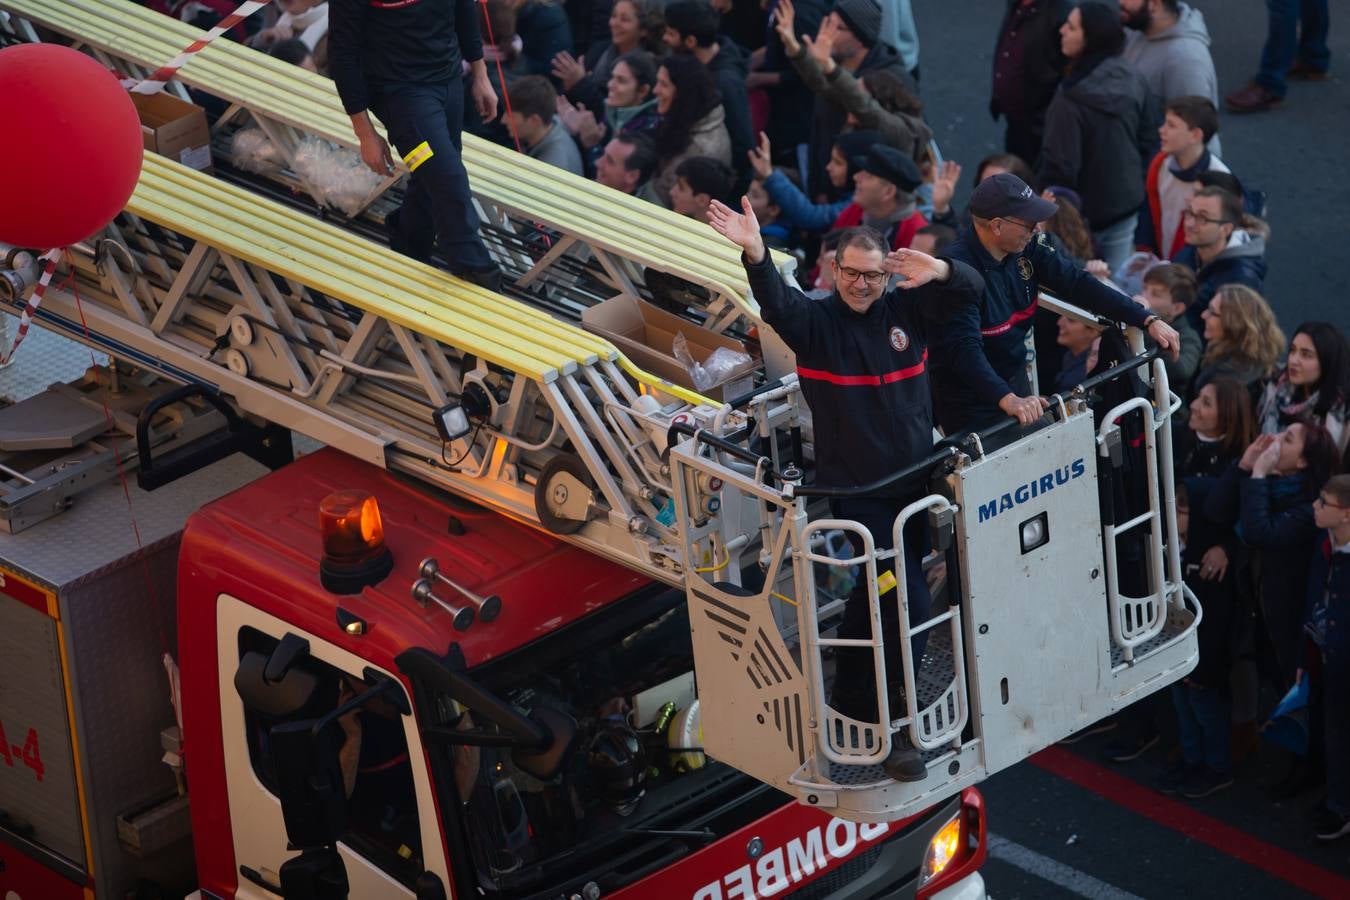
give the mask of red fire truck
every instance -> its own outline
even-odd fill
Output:
[[[151,494],[105,484],[59,517],[0,540],[5,558],[0,596],[0,721],[7,735],[0,768],[0,895],[21,900],[172,894],[196,880],[202,897],[320,896],[336,854],[353,897],[620,897],[713,900],[762,896],[980,898],[985,821],[980,796],[973,788],[900,822],[858,823],[814,810],[701,753],[696,729],[677,737],[665,703],[688,703],[692,658],[685,594],[478,506],[438,493],[331,450],[320,450],[270,474],[248,460],[219,462]],[[327,717],[324,735],[355,735],[360,758],[340,761],[355,784],[336,810],[302,790],[328,754],[312,744],[278,755],[280,726]],[[437,580],[436,599],[424,606],[412,597],[427,561],[488,605],[481,609]],[[166,648],[181,660],[182,746],[159,659]],[[186,765],[186,795],[161,757],[160,735]],[[479,621],[460,633],[440,602],[478,613]],[[307,830],[321,839],[297,857],[289,840]],[[288,858],[306,859],[307,873],[284,872]],[[332,716],[351,700],[362,701],[352,714]],[[133,514],[144,547],[134,545]]]

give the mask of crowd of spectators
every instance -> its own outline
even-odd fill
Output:
[[[1312,713],[1312,739],[1274,791],[1284,797],[1325,784],[1313,828],[1324,841],[1350,835],[1350,636],[1350,476],[1337,474],[1347,463],[1350,351],[1344,331],[1328,322],[1283,323],[1266,296],[1264,195],[1220,158],[1219,88],[1203,13],[1179,0],[1006,0],[1001,22],[991,31],[992,67],[989,112],[1005,124],[1005,151],[974,164],[974,185],[1002,172],[1015,174],[1058,208],[1035,229],[1070,264],[1121,286],[1180,335],[1180,353],[1167,362],[1169,378],[1186,405],[1175,431],[1177,495],[1187,582],[1204,605],[1201,666],[1171,691],[1181,751],[1159,779],[1158,789],[1198,800],[1232,784],[1237,763],[1253,751],[1274,698],[1306,682]],[[768,245],[799,254],[802,287],[817,298],[834,291],[833,256],[840,229],[861,224],[877,227],[890,247],[938,252],[976,225],[951,202],[965,166],[961,147],[939,147],[925,118],[918,41],[909,0],[485,0],[482,24],[487,67],[508,111],[497,122],[466,122],[467,129],[601,184],[703,221],[711,203],[749,197]],[[1323,80],[1327,71],[1325,0],[1271,1],[1271,31],[1256,80],[1223,99],[1230,113],[1260,112],[1282,100],[1286,78]],[[253,34],[231,36],[323,73],[328,7],[323,0],[281,0]],[[1042,315],[1036,333],[1042,393],[1071,386],[1096,367],[1102,329]],[[1157,742],[1156,727],[1119,728],[1111,758],[1133,760]],[[235,5],[227,0],[145,0],[167,12],[223,13]]]

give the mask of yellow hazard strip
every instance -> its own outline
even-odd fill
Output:
[[[410,172],[415,172],[417,168],[433,156],[434,154],[427,141],[424,141],[403,157],[403,161],[407,166]]]

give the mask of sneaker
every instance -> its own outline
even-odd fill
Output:
[[[1151,735],[1143,736],[1129,736],[1112,739],[1106,746],[1106,756],[1108,760],[1118,763],[1130,762],[1138,758],[1160,741],[1160,735],[1156,732]]]
[[[1266,88],[1253,82],[1241,89],[1233,92],[1224,97],[1224,104],[1229,111],[1237,113],[1250,113],[1268,110],[1282,103],[1283,99]]]
[[[1185,778],[1181,791],[1181,795],[1189,799],[1200,799],[1211,795],[1232,786],[1234,779],[1230,772],[1212,770],[1206,767],[1202,768]]]
[[[1328,81],[1330,77],[1328,70],[1316,68],[1300,60],[1294,63],[1287,73],[1288,79],[1306,81]]]
[[[1197,771],[1199,767],[1182,762],[1179,762],[1158,775],[1154,782],[1154,786],[1160,793],[1170,796],[1178,794],[1188,778],[1192,777]]]
[[[1113,718],[1108,718],[1099,721],[1071,734],[1057,742],[1060,745],[1073,745],[1091,736],[1112,731],[1118,727],[1118,722]]]
[[[888,776],[897,781],[910,783],[924,780],[927,775],[927,768],[920,751],[911,746],[907,733],[902,731],[892,735],[892,750],[881,765]]]
[[[1350,816],[1343,816],[1326,808],[1317,817],[1315,832],[1317,839],[1324,841],[1334,841],[1350,834]]]

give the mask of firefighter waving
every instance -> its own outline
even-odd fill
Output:
[[[969,265],[903,248],[889,253],[881,235],[869,226],[850,229],[841,235],[834,262],[835,292],[825,300],[813,300],[786,284],[769,257],[748,199],[743,199],[740,213],[715,200],[708,215],[713,228],[743,249],[743,263],[764,319],[794,351],[802,393],[813,415],[815,442],[815,482],[823,487],[858,488],[879,481],[923,459],[932,449],[932,413],[927,371],[929,336],[959,311],[974,307],[985,285]],[[857,720],[876,722],[880,713],[869,649],[841,648],[836,659],[836,680],[830,703],[836,710]],[[858,522],[870,530],[877,550],[891,549],[895,517],[913,496],[910,485],[891,484],[873,495],[832,500],[832,515]],[[927,541],[923,528],[905,529],[905,575],[911,624],[927,620],[931,598],[920,567]],[[883,767],[896,780],[920,781],[926,774],[922,758],[901,733]],[[864,584],[847,602],[839,638],[867,638],[871,631]],[[885,643],[887,679],[894,680],[901,673],[898,640]],[[898,603],[882,603],[883,633],[898,633]],[[922,637],[914,640],[914,659],[922,657]],[[901,277],[898,288],[887,290],[894,275]]]

